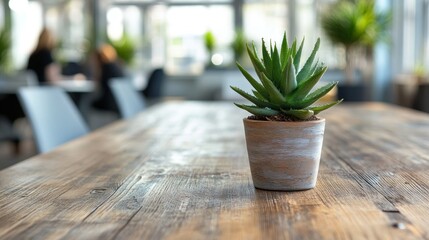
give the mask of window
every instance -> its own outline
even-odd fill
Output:
[[[287,9],[288,5],[285,1],[272,1],[268,2],[253,2],[245,3],[243,7],[243,17],[244,31],[247,38],[254,41],[258,43],[262,37],[267,38],[265,39],[275,38],[271,40],[277,41],[281,40],[283,31],[289,31],[290,29],[288,18],[288,13]]]
[[[191,73],[198,74],[203,70],[205,65],[209,60],[211,56],[208,56],[204,43],[204,34],[209,31],[213,32],[216,42],[215,52],[222,58],[221,64],[227,64],[232,62],[232,53],[229,47],[233,37],[233,14],[232,7],[228,5],[205,6],[201,5],[196,6],[172,6],[168,8],[167,15],[167,27],[166,31],[167,35],[167,71],[171,73]]]
[[[11,12],[12,16],[12,55],[12,63],[14,68],[17,69],[25,68],[27,63],[27,58],[34,48],[37,42],[38,37],[43,25],[43,21],[42,8],[40,3],[31,1],[24,5],[20,6]]]

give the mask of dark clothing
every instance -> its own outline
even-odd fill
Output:
[[[142,92],[145,97],[146,98],[150,100],[155,100],[155,99],[159,100],[162,96],[164,77],[165,79],[165,74],[163,68],[155,68],[149,76],[147,85],[145,89]]]
[[[12,124],[16,119],[24,117],[24,113],[18,100],[18,98],[16,94],[3,94],[5,95],[0,95],[0,117],[3,116],[8,119]]]
[[[113,62],[114,63],[105,63],[101,65],[100,82],[101,89],[101,94],[99,98],[94,102],[93,106],[98,109],[107,110],[118,111],[116,103],[109,86],[108,83],[110,79],[124,77],[125,75],[122,69],[118,64]]]
[[[33,52],[30,56],[28,62],[27,69],[30,70],[34,71],[37,76],[39,83],[45,83],[47,82],[47,78],[45,74],[46,69],[50,64],[54,63],[54,61],[51,52],[47,49],[43,49]]]

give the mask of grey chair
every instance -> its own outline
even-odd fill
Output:
[[[88,133],[89,131],[87,126],[78,110],[64,90],[57,87],[39,86],[32,87],[28,87],[20,88],[18,92],[18,96],[25,113],[31,124],[35,138],[37,148],[41,153],[49,151],[64,143],[84,135]]]
[[[116,102],[120,114],[122,118],[130,118],[134,116],[138,113],[144,110],[146,104],[144,99],[135,88],[132,83],[132,82],[125,78],[112,78],[109,82],[109,86]]]

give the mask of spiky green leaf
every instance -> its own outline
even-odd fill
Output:
[[[260,93],[255,90],[252,90],[253,93],[255,97],[256,97],[261,100],[265,101],[269,99],[264,98]]]
[[[285,101],[284,97],[283,96],[270,79],[268,79],[263,73],[261,79],[262,83],[267,91],[270,97],[270,101],[274,103],[275,104],[282,105]]]
[[[249,57],[256,72],[260,80],[262,77],[261,73],[265,72],[264,66],[263,65],[261,61],[260,61],[253,43],[252,44],[253,49],[251,49],[249,45],[246,45],[247,50]]]
[[[272,68],[273,70],[272,62],[271,58],[267,50],[265,41],[262,38],[262,46],[263,62],[265,69],[265,75],[270,79],[272,79]]]
[[[282,69],[284,69],[286,65],[287,61],[288,48],[288,44],[287,40],[286,31],[283,36],[283,38],[280,52],[280,56]]]
[[[316,73],[309,78],[299,83],[298,86],[295,91],[291,94],[290,98],[294,101],[299,101],[305,98],[309,92],[310,92],[320,79],[326,71],[328,67],[324,67],[320,69]]]
[[[296,55],[297,49],[297,45],[296,41],[297,42],[295,38],[294,40],[291,47],[290,51],[289,56],[293,56],[292,57]]]
[[[234,103],[236,106],[245,110],[252,114],[259,116],[273,116],[278,114],[281,112],[272,109],[266,108],[261,108],[254,106],[249,106],[247,105]]]
[[[281,62],[279,56],[278,50],[276,46],[274,46],[274,48],[271,58],[272,56],[272,80],[277,88],[280,88],[281,83],[282,79],[282,73]]]
[[[231,86],[230,86],[232,90],[233,90],[254,104],[259,107],[264,108],[266,107],[275,109],[278,108],[277,106],[268,102],[261,100],[256,97],[253,96],[237,87]]]
[[[255,79],[237,62],[236,64],[239,69],[243,75],[249,82],[255,90],[259,93],[267,100],[269,99],[269,95],[262,84],[261,84]]]
[[[304,43],[305,39],[304,37],[303,40],[302,40],[299,48],[294,58],[294,66],[296,71],[298,71],[300,63],[300,61],[302,53]]]
[[[296,109],[298,110],[293,109],[291,110],[282,110],[282,112],[283,112],[287,115],[293,116],[303,120],[305,120],[313,116],[314,114],[314,112],[312,110],[308,109]]]
[[[318,106],[315,106],[307,108],[308,109],[314,111],[314,113],[315,115],[320,113],[321,112],[330,108],[333,106],[334,106],[342,102],[344,100],[342,99],[340,100],[339,100],[326,104]]]
[[[307,78],[310,74],[309,73],[312,68],[313,62],[316,54],[319,48],[320,44],[320,39],[319,37],[314,47],[310,56],[305,63],[303,67],[299,72],[297,76],[297,79],[298,83],[303,80]]]
[[[316,71],[318,68],[319,70],[323,67],[325,67],[323,63],[321,64],[320,65],[319,61],[318,59],[311,69],[308,74],[308,76],[309,76],[313,75]]]
[[[292,92],[297,88],[297,84],[295,70],[293,63],[293,60],[291,56],[289,56],[289,59],[286,68],[287,69],[286,73],[287,73],[286,77],[285,92],[286,94],[290,94]]]
[[[306,98],[301,101],[296,103],[297,104],[293,106],[300,109],[301,109],[309,107],[312,104],[328,93],[330,91],[339,83],[337,82],[331,82],[322,87],[321,87],[309,94]]]

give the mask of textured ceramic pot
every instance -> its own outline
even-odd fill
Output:
[[[247,147],[250,165],[254,187],[262,189],[287,191],[304,190],[314,188],[316,184],[322,147],[325,124],[325,119],[315,120],[317,121],[292,122],[258,121],[254,120],[244,119],[244,123]]]

